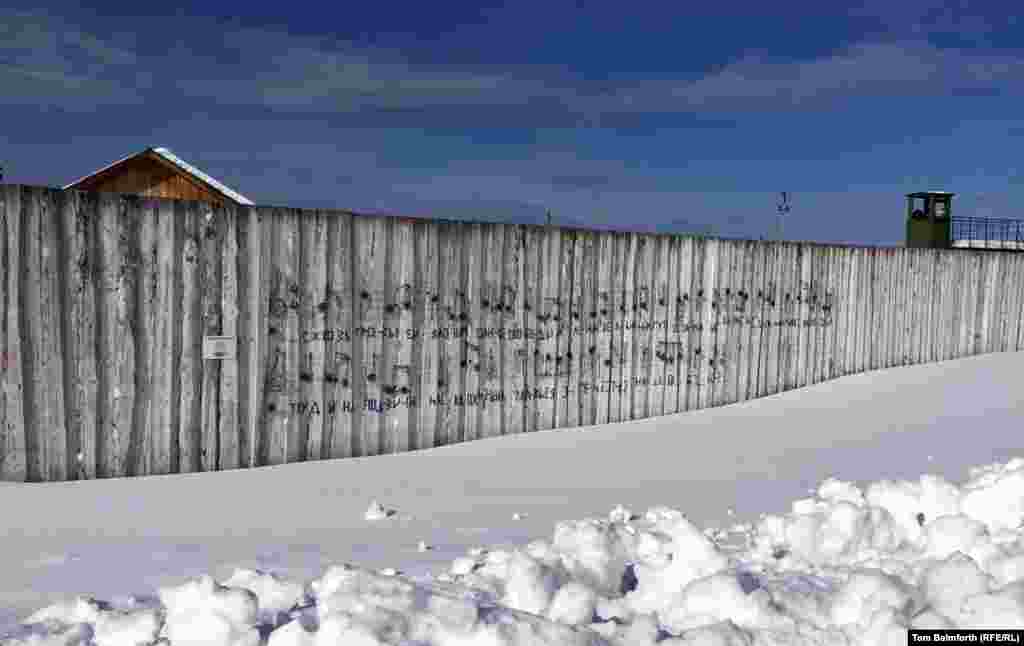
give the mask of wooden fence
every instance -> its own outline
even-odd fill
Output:
[[[361,216],[346,212],[232,206],[0,185],[0,292],[3,389],[0,399],[0,479],[46,481],[214,470],[406,451],[500,435],[635,419],[738,402],[874,369],[1024,348],[1024,255],[980,251],[854,247],[802,243],[735,241],[690,237]],[[204,355],[204,337],[222,337],[223,356]]]

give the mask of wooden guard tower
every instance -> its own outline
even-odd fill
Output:
[[[954,193],[938,191],[907,193],[906,232],[906,248],[949,248],[951,244],[951,204]]]

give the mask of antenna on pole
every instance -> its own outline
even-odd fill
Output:
[[[789,192],[780,192],[780,200],[777,206],[778,220],[777,224],[778,232],[778,239],[781,241],[783,237],[783,217],[789,213],[791,209],[791,206],[789,202]]]

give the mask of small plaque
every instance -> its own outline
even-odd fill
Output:
[[[235,358],[236,342],[236,337],[230,336],[204,336],[203,341],[203,358],[215,360],[231,359]]]

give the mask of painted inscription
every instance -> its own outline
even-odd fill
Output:
[[[545,352],[533,342],[585,335],[591,345],[583,347],[603,379],[591,384],[585,368],[578,383],[578,393],[627,393],[636,386],[705,387],[725,381],[729,361],[719,348],[702,349],[699,333],[739,328],[757,329],[833,326],[835,295],[814,285],[787,293],[773,284],[759,290],[697,289],[678,295],[672,309],[667,286],[638,285],[632,290],[600,290],[587,308],[568,303],[556,296],[541,296],[528,288],[521,294],[514,285],[484,284],[476,308],[480,315],[499,314],[486,325],[475,326],[469,295],[457,288],[447,293],[418,289],[406,283],[390,293],[359,291],[352,313],[361,322],[379,312],[383,320],[400,309],[420,312],[417,326],[362,325],[302,329],[292,343],[323,344],[320,350],[335,368],[337,374],[325,374],[324,381],[352,388],[351,355],[332,348],[360,339],[377,339],[393,350],[397,344],[455,340],[461,347],[460,368],[472,370],[491,382],[514,373],[528,381],[540,380],[530,387],[506,390],[478,389],[468,393],[447,393],[448,360],[441,360],[438,392],[418,400],[412,365],[391,364],[392,383],[380,385],[384,398],[367,398],[358,406],[349,400],[290,401],[291,413],[303,415],[350,413],[359,410],[378,412],[422,406],[467,407],[499,403],[561,399],[569,396],[569,386],[561,380],[571,375],[574,363],[571,351]],[[285,387],[285,355],[279,347],[268,357],[267,390],[281,393]],[[380,353],[373,352],[361,367],[362,379],[373,383],[384,367]],[[652,332],[651,346],[620,347],[621,332]],[[649,378],[641,373],[653,362],[680,367],[675,373]],[[481,341],[496,340],[522,343],[509,354],[481,347]],[[615,378],[620,366],[639,366],[641,374]],[[802,320],[794,316],[793,302],[807,304],[809,316]],[[659,320],[651,320],[655,304],[663,312]],[[294,309],[299,303],[277,304]]]

